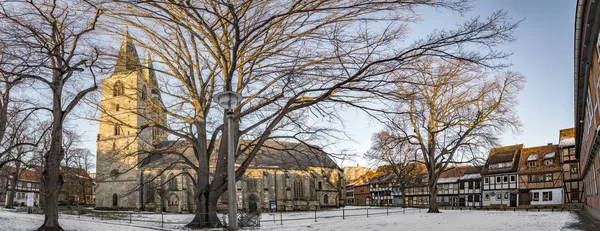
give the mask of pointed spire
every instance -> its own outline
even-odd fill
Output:
[[[130,35],[127,27],[123,39],[117,58],[114,73],[121,73],[135,71],[140,69],[141,65],[139,59],[139,57],[137,53],[136,48]]]
[[[144,78],[145,76],[147,82],[150,84],[151,90],[153,94],[159,94],[158,91],[158,86],[157,79],[153,65],[153,62],[149,51],[146,52],[145,62],[144,73]]]

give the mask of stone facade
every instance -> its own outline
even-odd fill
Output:
[[[150,156],[146,154],[162,144],[174,142],[167,141],[167,135],[156,128],[144,127],[150,121],[163,125],[167,123],[164,107],[150,57],[146,57],[144,65],[140,63],[136,49],[128,33],[125,34],[118,56],[114,74],[103,80],[100,125],[97,144],[97,170],[96,209],[127,209],[175,212],[192,212],[195,208],[193,180],[183,167],[167,168],[168,163],[158,155]],[[323,151],[315,163],[327,163],[323,165],[313,164],[311,159],[315,157],[302,154],[303,149],[296,146],[285,152],[269,150],[264,150],[256,157],[244,176],[237,183],[237,200],[239,210],[255,210],[264,211],[271,210],[271,204],[275,204],[278,211],[303,210],[312,210],[327,207],[338,207],[345,202],[343,172]],[[218,209],[227,210],[227,194],[223,193]],[[290,159],[301,160],[300,163],[285,161]],[[291,144],[283,142],[283,146]],[[296,155],[293,159],[288,156]]]

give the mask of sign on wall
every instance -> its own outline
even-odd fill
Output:
[[[276,202],[277,201],[270,201],[270,206],[271,210],[274,210],[275,211],[277,207]]]

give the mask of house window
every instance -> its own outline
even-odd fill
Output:
[[[502,197],[501,193],[497,193],[496,195],[496,199],[499,200],[503,199],[502,198]]]
[[[527,162],[528,166],[529,167],[536,167],[536,161],[529,161]]]
[[[536,182],[536,176],[534,175],[529,175],[528,178],[529,178],[529,182]]]
[[[533,201],[539,201],[539,192],[534,192],[533,195]]]
[[[510,177],[510,181],[513,182],[517,181],[516,180],[516,176],[515,175],[511,175]]]
[[[477,195],[474,195],[474,202],[480,202],[481,200],[479,199],[481,199],[479,194],[475,194]]]
[[[504,195],[504,199],[508,199],[508,192],[505,192]]]
[[[503,182],[508,182],[508,176],[503,176]]]
[[[473,195],[468,195],[467,201],[469,202],[473,202]]]
[[[113,97],[121,96],[124,95],[124,87],[122,82],[121,81],[117,81],[113,86]]]
[[[551,201],[552,199],[552,192],[550,191],[548,192],[543,192],[543,201]]]
[[[553,178],[551,173],[547,173],[549,174],[544,174],[544,181],[550,181],[554,180],[551,178]]]
[[[500,183],[501,182],[501,178],[502,177],[498,176],[496,178],[496,183]]]
[[[553,159],[547,159],[545,160],[544,161],[544,165],[547,166],[552,166],[553,164]]]
[[[487,177],[485,178],[484,179],[485,184],[489,184],[489,178]]]
[[[571,173],[578,173],[578,171],[577,164],[571,164],[570,167]]]
[[[480,181],[473,182],[475,183],[475,189],[480,189]]]
[[[294,200],[303,200],[304,198],[304,192],[303,183],[300,179],[296,179],[294,182]]]
[[[468,187],[469,189],[473,189],[474,187],[473,182],[471,181],[468,182]]]
[[[466,182],[461,182],[460,184],[459,182],[460,189],[464,189],[466,184],[468,183]]]

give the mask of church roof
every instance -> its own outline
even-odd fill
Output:
[[[139,57],[137,53],[136,48],[130,35],[128,31],[126,31],[117,57],[114,73],[125,73],[139,70],[141,66],[139,59]]]
[[[300,143],[276,141],[267,141],[262,147],[249,165],[249,168],[273,168],[275,167],[285,169],[306,170],[311,167],[340,168],[328,153],[324,152],[320,147],[312,146]],[[141,167],[154,168],[167,165],[178,161],[182,163],[183,158],[173,155],[159,155],[155,154],[150,157],[148,162],[143,163]],[[175,149],[180,150],[190,160],[195,161],[193,150],[186,142],[166,141],[155,145],[156,149]],[[236,161],[236,165],[241,165],[249,153],[242,153],[240,157]],[[215,159],[217,155],[212,155],[211,166],[214,166]],[[252,143],[249,141],[241,141],[241,145],[246,145]]]

